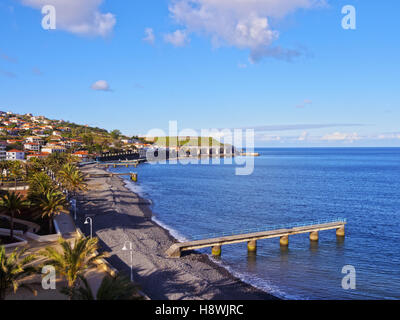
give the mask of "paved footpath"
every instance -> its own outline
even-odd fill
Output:
[[[26,283],[30,283],[37,291],[37,296],[35,296],[29,291],[20,288],[16,294],[10,294],[5,298],[8,300],[66,300],[68,296],[62,295],[59,291],[66,283],[61,279],[57,280],[56,290],[44,290],[41,286],[41,275],[34,275],[26,279]],[[66,213],[62,213],[56,217],[55,220],[64,239],[74,241],[78,235],[72,216]],[[85,277],[95,297],[104,276],[108,274],[99,267],[90,269],[86,272]],[[40,251],[49,246],[60,249],[57,241],[45,242],[29,241],[27,254],[36,254]],[[46,260],[42,258],[35,261],[34,264],[39,265]]]

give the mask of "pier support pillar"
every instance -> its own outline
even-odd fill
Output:
[[[342,227],[337,229],[336,231],[336,235],[339,237],[344,237],[345,235],[345,228],[344,226]]]
[[[250,253],[255,253],[257,250],[257,241],[255,240],[250,240],[252,241],[248,241],[247,246],[249,254]]]
[[[116,168],[116,164],[114,164],[113,167]]]
[[[318,231],[313,231],[315,232],[310,232],[310,237],[309,235],[310,241],[317,241],[319,240],[319,236]]]
[[[280,245],[283,246],[288,246],[289,242],[289,240],[288,236],[284,236],[280,237]]]
[[[212,249],[212,255],[215,256],[221,256],[221,246],[213,246]]]

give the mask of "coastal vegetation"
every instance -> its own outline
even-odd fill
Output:
[[[8,192],[5,194],[1,195],[0,202],[0,213],[4,213],[10,217],[10,234],[9,238],[11,242],[13,241],[14,237],[14,219],[16,215],[20,214],[23,209],[27,206],[27,201],[23,200],[21,196],[14,192]]]
[[[4,300],[6,296],[6,292],[11,289],[15,293],[17,292],[18,288],[23,287],[28,289],[35,293],[35,291],[28,285],[22,282],[22,280],[33,273],[37,272],[36,268],[30,265],[36,258],[34,255],[23,255],[26,253],[26,249],[15,249],[11,254],[7,255],[3,246],[0,246],[0,300]]]
[[[83,278],[84,273],[90,268],[96,266],[96,261],[106,256],[105,253],[98,253],[98,238],[87,238],[83,237],[75,240],[73,244],[66,240],[61,238],[58,240],[62,250],[60,252],[53,247],[48,247],[39,253],[39,255],[47,258],[46,264],[52,265],[61,276],[64,277],[67,282],[67,287],[62,290],[62,292],[68,295],[72,299],[76,293],[78,287]]]
[[[122,275],[117,274],[113,276],[107,274],[103,279],[95,297],[89,285],[87,280],[83,277],[81,277],[81,286],[77,288],[70,290],[66,290],[66,294],[70,296],[72,300],[139,300],[143,300],[143,297],[138,293],[139,287],[131,282],[128,278]]]

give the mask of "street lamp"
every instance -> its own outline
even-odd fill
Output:
[[[84,223],[85,224],[89,224],[90,222],[90,238],[92,238],[92,232],[93,228],[92,230],[93,224],[93,219],[90,217],[86,217],[86,219]]]
[[[77,216],[77,210],[76,203],[76,199],[71,199],[70,202],[71,206],[72,205],[74,212],[74,219],[76,222]]]
[[[133,255],[132,246],[132,242],[128,241],[126,241],[122,249],[124,251],[130,250],[130,281],[133,282]],[[129,244],[129,248],[128,250],[127,244]]]

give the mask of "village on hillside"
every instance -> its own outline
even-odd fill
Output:
[[[43,159],[54,153],[67,153],[83,162],[91,161],[103,153],[110,152],[121,152],[132,151],[149,147],[153,144],[138,137],[131,137],[123,136],[119,130],[113,130],[110,133],[103,129],[90,127],[86,125],[79,125],[61,120],[51,120],[43,116],[35,116],[29,113],[24,115],[21,115],[10,112],[0,111],[0,160],[13,160],[25,161],[34,158],[39,158]]]

